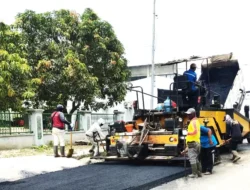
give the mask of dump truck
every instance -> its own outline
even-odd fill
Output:
[[[116,122],[110,126],[109,133],[106,138],[106,146],[107,152],[105,156],[98,156],[93,159],[117,160],[161,160],[165,161],[184,160],[189,158],[180,154],[185,148],[185,134],[188,123],[188,119],[185,111],[191,107],[190,102],[186,98],[191,89],[191,84],[184,75],[178,73],[178,69],[173,81],[170,85],[169,90],[161,91],[161,97],[156,97],[161,103],[168,97],[178,105],[169,112],[156,110],[139,109],[138,102],[134,104],[135,111],[134,112],[133,120],[125,123],[121,121]],[[166,65],[178,64],[182,62],[193,62],[198,60],[202,60],[201,69],[201,75],[196,84],[199,91],[199,96],[196,109],[199,121],[203,125],[210,128],[218,141],[217,149],[225,146],[224,141],[229,138],[226,129],[226,125],[223,121],[225,115],[228,114],[233,118],[239,121],[243,127],[242,138],[247,138],[250,143],[250,120],[240,113],[246,93],[242,76],[242,63],[231,53],[229,54],[212,56],[204,58],[194,58],[168,62]],[[143,97],[150,94],[144,93],[141,87],[129,85],[128,90],[137,92],[137,98],[139,93]]]

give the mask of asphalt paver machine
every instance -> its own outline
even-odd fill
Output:
[[[187,97],[191,85],[185,76],[180,75],[176,71],[176,75],[165,95],[177,104],[176,108],[172,108],[170,112],[155,110],[149,110],[145,109],[143,100],[143,108],[139,109],[138,103],[134,106],[135,110],[133,120],[126,123],[119,121],[110,126],[109,134],[106,138],[106,155],[96,157],[93,159],[118,160],[160,160],[164,161],[187,160],[186,156],[181,155],[181,151],[186,147],[185,139],[186,129],[189,122],[185,113],[188,108],[193,107],[188,100]],[[231,54],[213,56],[204,58],[195,58],[169,62],[168,65],[184,62],[188,63],[193,61],[202,60],[201,69],[201,75],[196,85],[199,90],[199,95],[196,107],[198,118],[201,124],[210,128],[215,136],[218,142],[217,148],[225,146],[224,141],[228,138],[225,121],[223,122],[224,117],[227,113],[239,121],[243,128],[242,136],[250,141],[250,120],[240,113],[241,108],[246,94],[243,84],[243,80],[239,61]],[[138,93],[142,95],[150,95],[143,92],[142,87],[128,86],[128,90],[136,92],[138,98]],[[128,131],[126,127],[128,125],[133,126],[133,130]],[[165,100],[165,97],[160,100]]]

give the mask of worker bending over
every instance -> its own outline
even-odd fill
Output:
[[[227,126],[227,132],[230,138],[224,142],[226,143],[230,143],[231,148],[233,156],[232,158],[233,162],[237,162],[241,157],[239,155],[237,151],[238,144],[242,142],[242,132],[243,128],[237,120],[233,120],[229,115],[226,115],[223,121],[225,121]]]
[[[105,136],[102,131],[101,127],[104,125],[105,121],[101,118],[91,126],[86,133],[86,135],[88,139],[92,145],[92,147],[89,151],[90,153],[94,153],[93,156],[95,156],[99,155],[99,148],[97,144],[94,139],[98,136],[102,139],[106,138],[105,137]]]
[[[65,124],[69,124],[68,125],[69,130],[72,130],[70,123],[65,118],[63,111],[64,108],[63,105],[59,104],[60,105],[57,105],[56,111],[51,114],[52,128],[53,126],[52,133],[54,140],[54,155],[55,157],[59,157],[58,152],[58,146],[60,142],[60,149],[61,157],[65,157],[65,141],[64,137],[65,133]]]
[[[201,163],[199,162],[200,146],[200,125],[199,121],[196,117],[196,113],[195,109],[191,108],[189,108],[185,113],[187,114],[190,121],[187,132],[186,141],[187,147],[183,152],[182,150],[182,154],[185,154],[185,152],[188,152],[188,155],[192,170],[192,174],[188,177],[194,178],[198,176],[198,177],[202,177],[201,170]]]
[[[200,143],[201,141],[201,155],[200,153],[201,158],[202,172],[203,173],[206,175],[208,175],[212,174],[213,167],[214,163],[214,155],[217,143],[217,141],[215,137],[212,133],[211,129],[207,128],[209,127],[201,126],[200,131],[201,129]]]

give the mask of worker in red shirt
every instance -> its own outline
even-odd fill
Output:
[[[64,108],[63,105],[59,104],[60,105],[57,105],[56,111],[52,113],[51,118],[52,124],[53,130],[52,128],[52,133],[54,140],[54,155],[55,157],[59,157],[58,152],[58,147],[60,143],[60,149],[61,157],[65,157],[65,142],[64,138],[65,132],[65,124],[67,124],[70,131],[71,130],[72,130],[71,124],[65,118],[63,111]]]

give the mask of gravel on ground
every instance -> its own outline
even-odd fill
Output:
[[[0,182],[9,181],[13,181],[29,177],[36,175],[62,170],[68,168],[74,168],[80,166],[85,165],[90,163],[89,153],[88,151],[91,146],[87,145],[78,145],[73,147],[74,153],[72,158],[68,158],[64,157],[54,158],[53,153],[52,147],[44,147],[40,148],[36,147],[30,148],[11,150],[6,150],[0,151]],[[69,148],[68,146],[66,149],[66,155]]]

